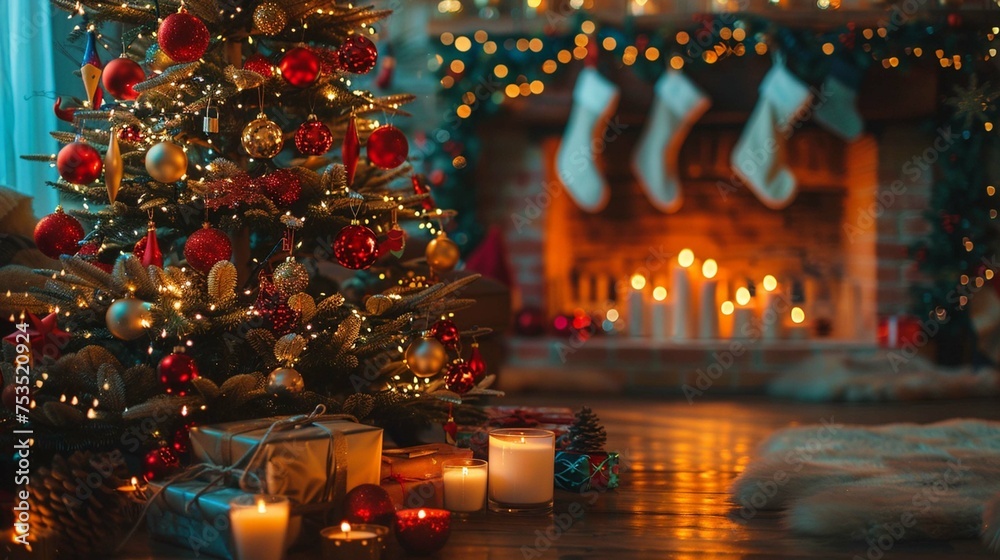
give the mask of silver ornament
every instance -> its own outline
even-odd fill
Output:
[[[269,159],[275,157],[283,148],[283,132],[280,126],[268,119],[264,113],[260,113],[256,118],[245,126],[242,132],[241,141],[243,147],[248,154],[254,158]]]
[[[151,304],[137,299],[126,298],[115,301],[108,308],[106,314],[106,324],[112,335],[119,339],[129,341],[134,340],[146,334],[152,323]]]
[[[287,298],[304,291],[308,287],[309,281],[309,275],[306,267],[296,261],[292,257],[288,257],[287,260],[275,268],[273,275],[273,281],[275,286],[280,294]]]
[[[301,393],[305,388],[304,380],[299,372],[289,367],[280,367],[273,370],[268,376],[267,385],[267,389],[269,393],[277,395],[288,395]]]

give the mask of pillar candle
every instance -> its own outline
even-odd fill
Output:
[[[479,511],[484,507],[486,499],[488,465],[486,461],[477,459],[450,459],[442,463],[445,509],[455,512],[474,512]]]
[[[290,509],[288,498],[283,496],[247,495],[235,499],[231,504],[230,519],[237,556],[237,560],[279,560],[283,557],[289,521]]]
[[[641,337],[646,336],[644,310],[645,304],[643,291],[646,285],[646,280],[644,276],[635,273],[630,280],[631,289],[628,299],[628,323],[630,335],[634,337]]]
[[[677,261],[672,265],[671,274],[673,300],[672,335],[674,339],[689,339],[693,334],[691,325],[693,321],[691,301],[692,296],[691,283],[689,275],[689,270],[694,261],[694,253],[689,249],[683,249],[678,255]]]
[[[754,330],[755,310],[752,304],[752,299],[749,291],[744,285],[737,289],[735,297],[736,301],[736,305],[733,314],[733,338],[745,338],[750,337]]]
[[[803,307],[795,306],[790,311],[788,315],[788,323],[785,328],[789,338],[799,340],[807,339],[809,336],[809,327],[806,323],[806,315]]]
[[[734,318],[735,306],[733,302],[726,300],[720,306],[720,314],[719,333],[721,338],[729,338],[733,337],[734,331]]]
[[[546,430],[530,429],[498,429],[489,432],[489,494],[490,508],[495,511],[512,512],[541,511],[551,510],[554,491],[554,433]]]
[[[762,325],[761,331],[763,340],[774,340],[779,338],[782,328],[783,318],[779,313],[781,309],[781,299],[782,295],[778,288],[778,284],[776,278],[772,275],[766,275],[761,285],[763,289],[763,293],[760,298],[761,306],[760,314]]]
[[[653,302],[651,306],[651,337],[655,340],[661,342],[667,340],[669,335],[672,312],[672,306],[668,299],[668,293],[665,287],[659,286],[653,290]]]
[[[717,299],[718,283],[716,277],[718,270],[717,262],[712,259],[706,259],[702,266],[702,272],[703,280],[701,284],[698,302],[699,306],[698,322],[699,330],[699,338],[706,339],[715,339],[719,337],[719,309],[717,305]]]

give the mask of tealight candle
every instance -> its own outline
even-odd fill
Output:
[[[475,459],[450,459],[442,463],[445,508],[453,512],[474,512],[479,511],[484,507],[486,499],[488,465],[486,461]]]
[[[444,547],[450,534],[450,525],[451,513],[445,510],[420,508],[401,510],[397,512],[395,526],[397,539],[404,550],[415,555],[426,555],[434,553]]]
[[[230,519],[235,547],[238,560],[279,560],[283,557],[290,513],[290,506],[288,498],[284,496],[248,495],[238,497],[231,502]]]
[[[378,525],[360,524],[352,525],[345,521],[338,527],[328,527],[320,531],[322,542],[322,559],[327,560],[380,560],[384,541],[390,528]]]
[[[491,510],[512,513],[542,513],[552,511],[554,488],[554,433],[546,430],[532,429],[499,429],[489,432],[489,502]]]

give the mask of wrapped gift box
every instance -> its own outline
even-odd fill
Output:
[[[555,487],[565,490],[577,492],[587,491],[592,489],[601,491],[618,487],[619,483],[619,454],[615,452],[600,452],[582,453],[567,451],[557,451],[555,457]]]
[[[387,491],[392,502],[397,509],[430,508],[435,508],[439,509],[444,507],[443,480],[441,476],[419,479],[410,479],[396,476],[383,479],[381,487]]]
[[[420,479],[442,476],[442,462],[451,459],[469,459],[473,457],[472,449],[461,448],[443,443],[435,443],[418,446],[383,451],[380,479],[384,480],[392,476],[400,476],[412,479]]]
[[[304,425],[272,431],[261,452],[263,456],[251,469],[262,482],[268,493],[286,495],[297,504],[321,504],[339,498],[330,493],[335,490],[333,482],[340,460],[346,464],[346,491],[362,484],[378,484],[380,480],[382,441],[382,429],[337,418],[325,418],[321,416]],[[257,445],[277,418],[270,418],[194,427],[190,431],[192,456],[194,461],[221,466],[231,466]]]

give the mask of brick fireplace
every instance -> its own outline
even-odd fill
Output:
[[[917,276],[907,248],[926,231],[925,212],[931,181],[928,162],[935,138],[917,125],[919,111],[880,120],[877,106],[863,111],[870,122],[865,136],[850,144],[807,122],[789,138],[786,157],[800,184],[795,202],[783,210],[769,210],[731,174],[729,159],[753,99],[726,104],[723,91],[701,82],[708,90],[724,97],[693,129],[679,155],[684,204],[676,214],[663,214],[648,201],[628,166],[645,115],[620,108],[627,126],[621,138],[608,144],[601,158],[611,194],[609,206],[595,215],[581,211],[563,191],[553,167],[561,130],[549,111],[533,110],[548,116],[540,123],[530,108],[522,109],[523,118],[493,128],[483,138],[486,157],[480,165],[487,221],[502,224],[515,277],[515,307],[537,307],[548,317],[582,311],[599,319],[613,308],[625,315],[629,277],[639,271],[648,278],[647,291],[660,284],[669,288],[668,268],[680,249],[690,248],[698,258],[714,258],[720,267],[720,299],[730,299],[737,286],[758,283],[765,274],[774,275],[806,313],[806,339],[751,342],[749,350],[727,373],[728,385],[742,388],[762,384],[767,377],[813,356],[829,353],[873,353],[878,317],[907,312],[910,303],[908,287]],[[620,332],[575,342],[554,338],[511,340],[505,387],[538,386],[558,372],[571,369],[576,380],[589,379],[599,388],[676,387],[729,342],[722,340],[649,341]],[[625,93],[621,108],[632,102]]]

